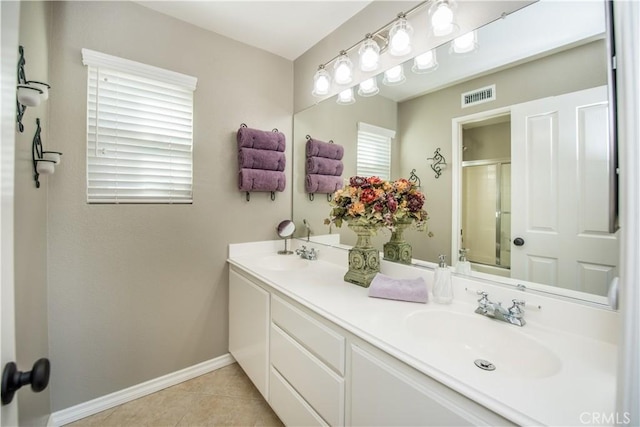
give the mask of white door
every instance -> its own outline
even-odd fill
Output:
[[[605,86],[543,99],[513,106],[511,123],[512,151],[512,277],[605,296],[609,283],[617,275],[618,251],[617,234],[609,234],[609,179],[611,168],[609,143],[607,90]]]
[[[16,110],[15,98],[16,94],[16,74],[18,58],[18,38],[19,2],[9,2],[1,1],[0,6],[1,38],[1,61],[0,84],[1,99],[0,118],[0,276],[0,374],[6,364],[15,360],[14,288],[13,265],[13,222],[14,154]],[[7,405],[0,405],[0,426],[17,426],[18,402],[15,396],[13,402]]]

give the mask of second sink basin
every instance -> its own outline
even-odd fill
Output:
[[[496,374],[500,373],[516,377],[541,378],[556,374],[562,366],[561,360],[546,346],[520,331],[519,327],[475,314],[464,314],[442,310],[412,312],[405,320],[408,330],[414,338],[430,348],[442,350],[449,359],[460,359],[460,362],[472,364],[477,359],[487,360],[496,366]]]
[[[269,270],[280,271],[284,271],[295,270],[307,267],[309,262],[294,255],[273,255],[260,259],[259,263],[261,267]]]

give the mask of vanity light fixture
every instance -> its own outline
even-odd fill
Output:
[[[432,49],[414,58],[414,64],[412,67],[412,71],[417,74],[432,72],[438,68],[438,64],[436,54],[436,50]]]
[[[376,77],[372,77],[365,80],[359,84],[358,95],[365,97],[373,96],[380,92],[379,90]]]
[[[358,52],[359,56],[359,62],[360,70],[364,72],[368,72],[377,70],[379,65],[380,48],[377,42],[373,39],[373,35],[369,33],[365,37],[365,39],[362,43],[360,47]]]
[[[353,92],[353,88],[349,88],[340,92],[338,95],[336,102],[341,105],[347,105],[355,103],[354,93]]]
[[[403,68],[402,63],[389,69],[384,72],[383,83],[388,86],[397,85],[402,84],[406,79]]]
[[[320,65],[317,71],[314,76],[314,84],[312,94],[315,96],[323,96],[328,95],[331,83],[331,78],[329,74],[326,70],[324,65]]]
[[[455,0],[436,0],[430,7],[428,12],[430,23],[431,34],[436,37],[443,37],[451,34],[457,31],[458,27],[456,23],[455,16],[456,3]]]
[[[450,53],[457,54],[465,54],[473,52],[478,48],[477,39],[477,32],[474,30],[458,37],[451,41],[450,49]]]
[[[336,84],[341,85],[347,85],[351,83],[353,78],[353,64],[351,60],[348,56],[346,51],[340,51],[340,55],[334,65],[334,80]]]
[[[411,52],[411,38],[413,33],[413,29],[409,22],[407,21],[405,13],[400,13],[397,20],[392,26],[389,32],[389,54],[393,56],[405,56]]]

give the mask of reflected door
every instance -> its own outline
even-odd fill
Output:
[[[606,86],[591,89],[517,105],[512,108],[512,165],[514,172],[512,179],[512,277],[606,296],[609,283],[617,275],[618,251],[617,234],[609,234],[609,179],[611,168],[611,155],[608,142],[608,108]]]

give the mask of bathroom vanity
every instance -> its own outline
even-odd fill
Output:
[[[602,414],[614,412],[617,313],[601,308],[556,299],[454,275],[454,303],[450,305],[424,304],[369,298],[367,289],[344,282],[348,253],[342,248],[320,246],[318,260],[305,260],[293,255],[276,255],[282,242],[260,242],[234,245],[229,248],[230,279],[229,350],[285,425],[588,425],[594,413]],[[474,313],[478,291],[485,291],[496,301],[510,302],[514,298],[525,299],[527,324],[521,327],[497,321]],[[382,262],[382,273],[401,278],[423,277],[430,289],[433,278],[431,269]],[[495,370],[484,370],[473,363],[481,359],[495,366]],[[302,243],[294,240],[294,250]]]

